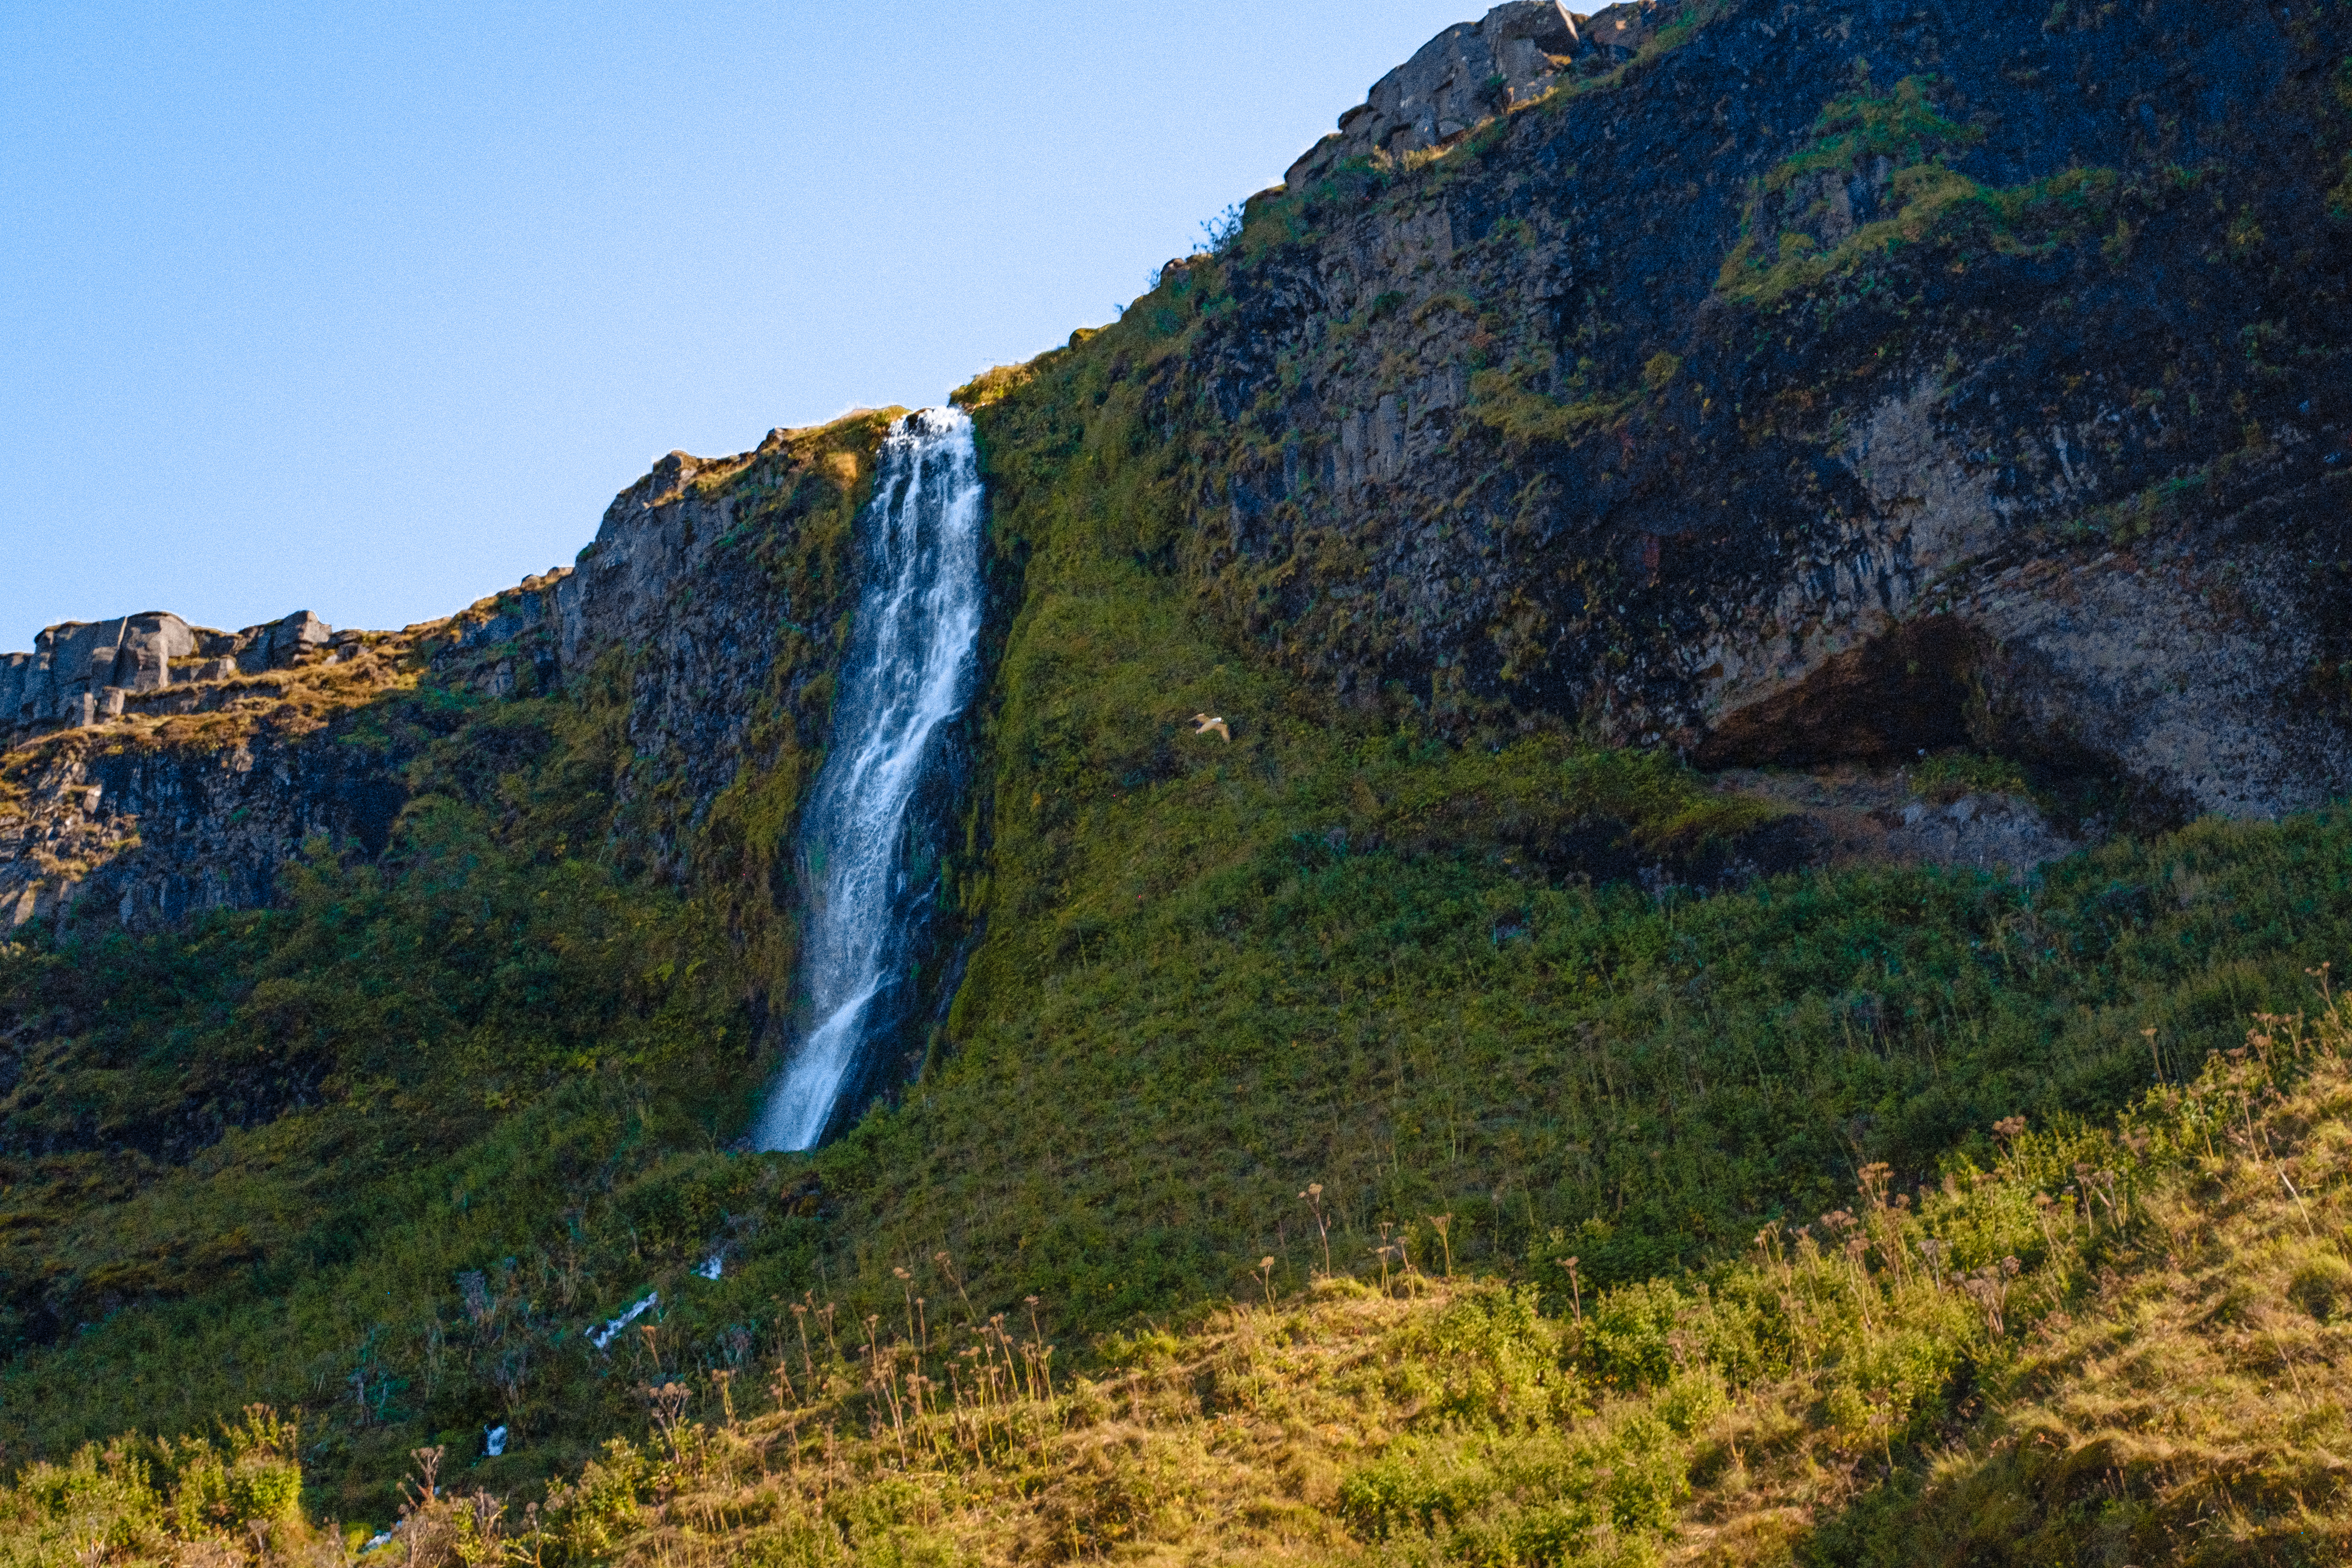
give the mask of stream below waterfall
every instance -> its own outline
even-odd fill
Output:
[[[933,890],[931,868],[910,866],[910,849],[924,825],[915,820],[926,781],[940,763],[946,727],[961,714],[974,690],[982,603],[980,553],[983,497],[971,420],[958,409],[929,409],[908,416],[892,427],[882,448],[874,495],[859,520],[860,595],[833,713],[832,745],[802,817],[798,858],[806,906],[797,995],[804,1026],[763,1110],[752,1141],[763,1152],[814,1148],[866,1077],[870,1046],[905,1017],[914,932]]]

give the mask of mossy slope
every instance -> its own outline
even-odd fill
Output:
[[[981,1316],[950,1268],[909,1272],[900,1311],[844,1323],[831,1308],[803,1313],[772,1344],[767,1378],[648,1387],[656,1430],[642,1443],[615,1439],[570,1483],[520,1516],[488,1495],[432,1490],[443,1454],[425,1455],[400,1533],[373,1560],[422,1563],[1013,1563],[1109,1557],[1138,1563],[1920,1565],[2076,1563],[2322,1565],[2352,1550],[2352,1497],[2342,1463],[2352,1281],[2343,1236],[2352,1214],[2352,1029],[2333,1005],[2315,1020],[2265,1017],[2241,1046],[2105,1121],[2007,1122],[1984,1164],[1958,1156],[1916,1191],[1874,1163],[1839,1206],[1802,1225],[1767,1227],[1738,1258],[1683,1277],[1598,1289],[1571,1260],[1523,1288],[1457,1278],[1444,1247],[1390,1247],[1376,1281],[1321,1274],[1296,1293],[1262,1289],[1179,1334],[1154,1329],[1105,1342],[1086,1374],[1063,1366],[1035,1312]],[[23,1562],[199,1551],[339,1560],[288,1504],[286,1439],[264,1448],[233,1428],[228,1449],[165,1445],[153,1479],[136,1448],[92,1449],[21,1477],[0,1507],[0,1548]]]
[[[404,644],[398,680],[333,717],[307,744],[364,753],[400,781],[402,806],[382,857],[321,838],[278,877],[275,908],[207,917],[187,931],[137,939],[91,921],[0,950],[0,1004],[11,1070],[0,1114],[0,1319],[9,1352],[0,1417],[13,1452],[60,1451],[86,1436],[194,1429],[259,1399],[303,1420],[310,1481],[332,1509],[385,1509],[407,1449],[429,1440],[478,1457],[486,1427],[511,1429],[515,1479],[549,1475],[637,1415],[629,1381],[583,1339],[596,1322],[656,1289],[727,1343],[728,1305],[693,1297],[693,1268],[717,1252],[737,1268],[756,1232],[779,1259],[802,1257],[809,1199],[777,1163],[726,1156],[773,1060],[773,1015],[792,972],[797,912],[789,847],[801,795],[823,753],[834,658],[850,605],[849,531],[887,416],[864,416],[822,431],[792,433],[699,480],[739,520],[714,563],[722,589],[791,604],[726,787],[698,796],[689,757],[646,700],[678,675],[654,646],[614,647],[557,684],[543,632],[485,638],[478,628],[527,625],[509,595]]]

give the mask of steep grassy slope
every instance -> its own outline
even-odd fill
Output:
[[[1842,1205],[1805,1224],[1765,1228],[1739,1258],[1691,1276],[1599,1289],[1569,1259],[1540,1287],[1459,1279],[1443,1251],[1388,1256],[1375,1282],[1318,1272],[1303,1289],[1240,1301],[1180,1335],[1153,1330],[1108,1342],[1089,1377],[1066,1369],[1030,1313],[985,1318],[952,1295],[847,1324],[828,1310],[799,1316],[757,1380],[649,1387],[655,1434],[613,1443],[570,1484],[520,1515],[468,1489],[436,1495],[447,1456],[424,1454],[402,1531],[373,1561],[791,1564],[1055,1562],[1546,1564],[2324,1564],[2352,1550],[2347,1334],[2352,1331],[2352,1027],[2334,1007],[2314,1021],[2265,1018],[2243,1045],[2107,1122],[2008,1123],[1984,1166],[1961,1156],[1915,1192],[1873,1164]],[[68,1552],[341,1561],[290,1502],[292,1434],[250,1416],[215,1445],[120,1445],[21,1477],[0,1505],[0,1552],[12,1562],[64,1562]]]
[[[1433,1248],[1370,1285],[1322,1277],[1300,1295],[1243,1302],[1180,1337],[1152,1331],[1114,1344],[1114,1368],[1048,1387],[1024,1322],[975,1334],[940,1312],[929,1352],[886,1322],[876,1352],[830,1368],[789,1358],[775,1412],[743,1425],[708,1408],[637,1460],[641,1497],[667,1479],[676,1498],[634,1514],[634,1562],[1034,1561],[1110,1554],[1130,1561],[1628,1563],[2331,1563],[2352,1548],[2346,1463],[2352,1101],[2347,1019],[2333,1007],[2315,1022],[2271,1018],[2184,1087],[2160,1089],[2113,1122],[2009,1126],[1983,1165],[1958,1157],[1916,1192],[1872,1165],[1831,1213],[1753,1237],[1743,1259],[1681,1279],[1598,1289],[1566,1268],[1518,1290],[1449,1280]],[[960,1356],[1008,1377],[929,1384]],[[573,1542],[586,1496],[567,1499],[553,1539]]]
[[[1115,327],[971,386],[993,484],[1000,571],[1020,585],[992,694],[963,899],[986,932],[923,1083],[820,1163],[856,1278],[877,1281],[948,1248],[1001,1305],[1039,1292],[1070,1328],[1234,1291],[1269,1253],[1297,1277],[1312,1256],[1297,1194],[1319,1182],[1351,1256],[1425,1213],[1454,1213],[1474,1257],[1505,1268],[1572,1249],[1611,1279],[1708,1256],[1876,1160],[1916,1174],[2006,1114],[2112,1109],[2166,1061],[2192,1062],[2344,948],[2349,889],[2341,814],[2117,843],[2029,887],[1928,871],[1802,876],[1702,900],[1690,895],[1784,866],[1788,844],[1760,815],[1667,763],[1597,751],[1628,694],[1727,625],[1707,595],[1837,552],[1809,533],[1866,467],[1838,432],[1866,418],[1853,388],[1927,374],[1998,403],[2096,369],[2016,348],[2066,288],[2116,306],[2154,251],[2099,246],[2060,187],[1993,202],[2052,147],[2018,143],[2030,125],[2109,147],[2142,174],[2160,149],[2098,118],[2054,121],[2049,71],[2090,67],[2132,37],[2340,137],[2314,65],[2339,44],[2340,7],[2303,17],[2277,59],[2234,30],[2201,45],[2158,6],[2118,34],[2000,7],[1912,17],[1907,44],[1967,64],[1966,79],[1745,79],[1757,17],[1735,6],[1698,19],[1621,77],[1580,84],[1432,160],[1349,167],[1312,188],[1259,196],[1225,249],[1171,268]],[[1732,221],[1819,225],[1787,192],[1872,160],[1945,172],[1969,190],[1931,213],[1886,186],[1888,226],[1836,253],[1792,240],[1786,273],[1758,258]],[[1999,733],[1979,669],[1937,670],[1923,642],[1906,678],[1840,689],[1831,716],[1795,704],[1772,721],[1796,740],[1921,721],[1939,744]],[[1609,142],[1683,148],[1697,86],[1740,77],[1706,138],[1769,119],[1691,209],[1727,214],[1723,249],[1688,278],[1712,231]],[[1490,599],[1548,562],[1580,618],[1547,646],[1608,688],[1589,700],[1511,661],[1517,610]],[[2031,744],[2008,762],[2089,818],[2175,810],[2100,767]],[[2058,520],[2084,498],[2020,490],[1986,562],[2045,552],[2084,584],[2095,563]],[[2221,183],[2273,156],[2245,137],[2251,96],[2216,121],[2162,132]],[[1391,473],[1326,416],[1385,397],[1427,415]],[[2176,201],[2162,241],[2209,274],[2257,261]],[[2291,181],[2261,197],[2310,249],[2315,289],[2341,281],[2307,189]],[[1642,516],[1736,496],[1749,520],[1653,531],[1645,581],[1628,576]],[[1515,374],[1575,347],[1625,395],[1583,397],[1573,376]],[[2266,517],[2328,518],[2326,479],[2305,467]],[[2307,552],[2312,584],[2338,581],[2339,529]],[[1474,371],[1466,404],[1436,396],[1449,354]],[[2201,549],[2187,512],[2162,523],[2168,548]],[[1194,711],[1225,716],[1233,742],[1192,734]],[[1801,494],[1813,522],[1766,527]],[[1530,603],[1529,637],[1569,611]],[[1908,512],[1847,496],[1890,528]]]
[[[1591,751],[1554,730],[1444,742],[1406,708],[1369,717],[1253,657],[1154,560],[1175,519],[1174,451],[1150,437],[1145,390],[1176,342],[1118,329],[1042,363],[981,412],[997,469],[1000,545],[1024,571],[1024,607],[1006,641],[989,740],[993,793],[974,818],[989,880],[968,893],[988,921],[938,1062],[903,1103],[819,1161],[843,1214],[839,1237],[868,1279],[950,1249],[1000,1305],[1041,1293],[1066,1326],[1101,1330],[1134,1312],[1232,1292],[1269,1252],[1297,1279],[1320,1248],[1296,1194],[1321,1183],[1346,1255],[1360,1262],[1382,1226],[1454,1213],[1465,1254],[1500,1268],[1577,1250],[1602,1278],[1633,1278],[1741,1242],[1765,1218],[1811,1207],[1874,1159],[1916,1174],[2009,1113],[2108,1109],[2149,1081],[2148,1027],[2179,1064],[2231,1039],[2246,1007],[2282,1004],[2352,936],[2352,821],[2329,814],[2278,828],[2208,826],[2149,844],[2121,843],[2028,886],[1937,871],[1813,873],[1702,899],[1691,888],[1775,853],[1772,824],[1662,759]],[[1233,742],[1190,733],[1196,710],[1227,717]],[[1686,885],[1654,898],[1634,880],[1645,868]]]
[[[661,678],[644,648],[619,648],[556,693],[530,694],[531,647],[463,641],[463,624],[415,642],[390,687],[340,711],[311,743],[364,753],[402,784],[403,808],[383,857],[321,841],[280,878],[278,908],[207,918],[184,933],[134,939],[92,925],[0,949],[0,1037],[9,1070],[0,1117],[0,1310],[9,1360],[0,1387],[0,1436],[19,1456],[117,1432],[195,1429],[257,1399],[302,1415],[312,1486],[384,1506],[408,1448],[444,1434],[478,1454],[488,1426],[515,1431],[514,1477],[546,1475],[640,1416],[628,1384],[582,1333],[656,1288],[673,1302],[695,1267],[810,1206],[775,1164],[727,1157],[766,1069],[767,1002],[790,973],[796,938],[787,871],[791,826],[822,747],[831,696],[826,660],[848,610],[849,527],[884,418],[862,416],[714,477],[751,495],[720,570],[793,584],[806,621],[774,632],[784,650],[749,723],[748,766],[702,810],[679,788],[680,758],[632,726],[634,693]],[[693,869],[683,889],[649,864],[662,845]],[[488,676],[520,664],[523,691],[493,699]]]

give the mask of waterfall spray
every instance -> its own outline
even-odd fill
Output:
[[[905,983],[911,931],[931,889],[907,864],[910,820],[925,774],[937,764],[941,726],[961,714],[973,691],[982,611],[980,572],[982,492],[971,421],[960,410],[933,408],[900,419],[885,441],[874,496],[860,521],[861,593],[833,719],[833,745],[803,817],[799,858],[808,905],[799,985],[810,1022],[772,1091],[754,1137],[763,1152],[814,1148],[836,1115],[845,1091],[859,1080],[868,1043],[904,1014],[895,992]]]

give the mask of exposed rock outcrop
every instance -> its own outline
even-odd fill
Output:
[[[103,683],[94,691],[68,689],[67,719],[27,720],[14,743],[0,747],[0,936],[37,919],[74,920],[89,911],[134,930],[176,923],[209,910],[266,904],[281,868],[313,839],[370,856],[381,853],[406,795],[401,777],[408,757],[382,742],[353,743],[352,718],[406,685],[414,638],[403,634],[335,634],[307,613],[235,635],[211,632],[162,615],[49,629],[41,638],[49,670]]]
[[[1380,156],[1393,159],[1447,146],[1515,106],[1542,97],[1568,70],[1602,68],[1629,59],[1655,29],[1661,11],[1654,0],[1612,6],[1591,17],[1577,16],[1554,0],[1513,0],[1490,11],[1480,22],[1460,24],[1441,34],[1370,89],[1367,101],[1340,118],[1338,131],[1294,163],[1285,181],[1296,193],[1347,158]]]
[[[1429,160],[1392,155],[1469,122],[1401,113],[1455,91],[1494,47],[1457,28],[1426,50],[1254,208],[1272,237],[1171,274],[1141,319],[1199,322],[1181,358],[1152,370],[1161,427],[1195,443],[1187,570],[1266,649],[1363,703],[1406,702],[1456,728],[1564,720],[1615,742],[1675,747],[1711,766],[1885,762],[1953,744],[2000,750],[2105,795],[2137,821],[2289,813],[2352,793],[2351,462],[2352,252],[2330,201],[2352,129],[2335,76],[2352,42],[2342,11],[2216,13],[2175,0],[2071,19],[2024,0],[1932,4],[1895,17],[1863,5],[1748,2],[1696,11],[1622,72],[1517,78],[1501,124]]]
[[[1823,865],[1941,865],[2022,877],[2041,866],[2086,847],[2082,839],[2063,830],[2031,798],[2010,790],[1917,790],[1906,771],[1842,766],[1805,772],[1733,770],[1721,776],[1718,788],[1774,801],[1791,813],[1778,827],[1792,839],[1802,860]]]
[[[310,653],[328,644],[331,628],[307,611],[233,634],[191,626],[177,616],[157,611],[94,623],[66,623],[43,629],[32,652],[0,655],[0,743],[48,726],[84,728],[135,711],[139,694],[295,668]]]
[[[301,743],[316,716],[273,723],[289,705],[286,676],[320,657],[345,658],[363,650],[355,634],[329,654],[330,627],[308,611],[232,634],[192,626],[173,614],[152,612],[93,623],[68,623],[43,629],[33,651],[0,659],[0,935],[37,918],[68,918],[79,908],[101,908],[132,929],[174,923],[209,909],[247,907],[265,901],[279,868],[315,836],[379,850],[403,797],[391,760],[363,751]],[[220,728],[174,734],[161,726],[196,714],[222,714]],[[327,706],[356,706],[374,686],[363,672]]]
[[[822,431],[773,431],[756,450],[714,460],[672,451],[614,500],[577,563],[471,607],[438,631],[436,666],[493,696],[549,689],[614,658],[629,672],[628,740],[643,764],[615,782],[616,806],[632,826],[628,851],[673,879],[688,873],[694,833],[747,763],[772,760],[775,679],[802,684],[824,679],[837,654],[847,612],[849,512],[830,502],[820,527],[795,527],[789,542],[769,537],[762,527],[806,506],[820,489],[847,498],[896,411],[860,413]],[[820,568],[796,572],[788,561]]]
[[[782,747],[822,742],[792,724],[796,692],[826,679],[846,611],[849,499],[889,416],[866,414],[819,432],[775,432],[757,450],[714,462],[674,452],[615,500],[577,567],[557,568],[446,619],[393,633],[334,632],[308,612],[229,635],[156,614],[53,627],[0,670],[0,937],[32,920],[108,919],[140,931],[208,911],[270,902],[279,870],[314,839],[368,858],[383,853],[409,795],[415,743],[362,731],[376,706],[402,700],[422,682],[489,700],[543,695],[603,669],[623,683],[627,738],[636,761],[609,785],[624,858],[677,880],[696,871],[698,837],[720,795],[774,762]]]

